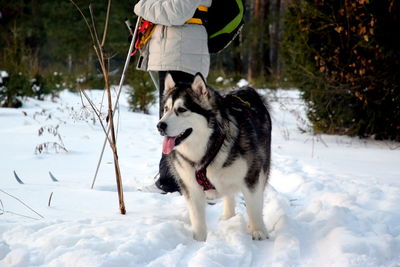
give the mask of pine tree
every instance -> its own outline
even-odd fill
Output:
[[[400,42],[395,33],[400,27],[400,11],[398,3],[392,0],[359,0],[355,1],[345,0],[336,1],[312,0],[297,0],[292,3],[287,14],[285,27],[284,52],[287,72],[301,89],[308,106],[308,115],[312,122],[316,131],[322,132],[354,135],[363,137],[372,136],[378,139],[389,139],[400,140],[400,62]]]

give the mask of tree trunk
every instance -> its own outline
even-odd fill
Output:
[[[72,55],[70,52],[68,55],[68,74],[71,75],[72,73]]]
[[[241,51],[241,36],[242,38],[241,33],[232,43],[233,49],[234,47],[232,54],[233,68],[233,72],[236,74],[243,73],[243,57]]]
[[[250,39],[249,45],[248,56],[248,61],[247,78],[250,83],[254,83],[256,79],[262,75],[269,75],[270,62],[268,54],[269,54],[269,33],[267,21],[268,17],[269,4],[269,0],[254,0],[251,2],[250,11],[251,23],[249,26],[249,34],[248,38]]]
[[[283,14],[283,2],[285,1],[279,0],[271,0],[271,17],[270,48],[270,57],[272,74],[274,79],[279,79],[281,74],[280,57],[279,59],[280,47],[280,43],[282,34]]]

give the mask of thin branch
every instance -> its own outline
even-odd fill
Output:
[[[50,207],[53,194],[53,192],[51,192],[48,202],[48,207]]]
[[[125,80],[127,70],[130,62],[131,54],[133,50],[134,46],[134,41],[136,38],[137,31],[139,26],[140,17],[139,16],[136,22],[135,28],[133,32],[133,36],[129,49],[127,56],[122,73],[119,84],[118,89],[118,91],[114,105],[114,111],[117,107],[119,107],[118,101],[120,97],[122,91],[122,87]],[[101,162],[103,157],[104,151],[108,138],[108,133],[111,129],[109,127],[105,140],[104,139],[103,145],[96,169],[91,188],[93,189],[97,176]]]
[[[82,11],[79,7],[75,2],[74,0],[70,0],[70,1],[76,8],[81,15],[84,20],[86,24],[88,29],[89,29],[91,37],[93,41],[94,44],[95,40],[93,32],[91,27],[88,21]]]
[[[100,114],[98,114],[96,110],[97,110],[95,105],[88,95],[82,90],[81,90],[83,94],[89,103],[98,118],[103,130],[106,135],[106,139],[107,139],[114,154],[115,152],[116,154],[116,145],[112,138],[112,135],[110,139],[109,133],[110,133],[111,126],[107,127],[109,128],[107,130],[100,116]]]
[[[13,198],[19,202],[27,208],[42,218],[44,218],[43,216],[34,210],[18,198],[12,195],[1,189],[0,188],[0,192],[1,192]]]
[[[93,47],[97,56],[102,72],[104,80],[105,86],[106,91],[107,89],[108,109],[109,127],[107,130],[101,119],[100,114],[93,102],[87,95],[82,89],[81,91],[83,95],[84,95],[95,112],[106,135],[106,138],[108,141],[112,150],[114,158],[114,164],[117,186],[119,199],[120,209],[121,214],[126,214],[125,206],[123,198],[123,194],[121,174],[119,164],[118,157],[114,124],[114,113],[111,92],[110,86],[109,73],[106,65],[103,47],[105,40],[108,27],[109,13],[110,9],[111,1],[109,0],[107,12],[106,17],[106,23],[103,34],[103,39],[100,44],[95,24],[95,19],[93,13],[92,7],[93,6],[89,5],[89,9],[92,23],[92,28],[91,32],[93,43]],[[89,28],[91,28],[85,17],[84,19]],[[73,4],[73,0],[70,0]],[[111,137],[109,134],[110,131]]]
[[[10,211],[4,211],[4,213],[12,214],[15,215],[26,218],[35,220],[39,220],[40,219],[29,216],[17,213]]]
[[[83,100],[82,93],[80,92],[84,89],[80,89],[82,88],[79,86],[79,90],[80,94],[79,93],[81,102],[83,108],[86,108],[86,106]]]
[[[100,123],[103,130],[106,135],[109,142],[111,143],[111,140],[109,138],[108,131],[110,131],[106,129],[100,115],[101,115],[98,111],[95,105],[88,95],[86,93],[84,90],[81,90],[82,93],[95,113],[95,114],[99,120]]]
[[[100,104],[100,105],[99,109],[100,113],[103,107],[105,96],[106,91],[104,89],[103,91],[102,98]]]
[[[95,38],[95,43],[97,44],[98,48],[102,50],[103,46],[100,44],[97,31],[96,27],[96,23],[95,18],[93,14],[93,11],[91,3],[89,6],[89,10],[92,23],[93,30]]]
[[[0,209],[1,212],[0,215],[3,215],[5,210],[4,211],[4,206],[0,198],[1,211]]]
[[[102,53],[101,49],[99,53],[99,51],[95,44],[96,43],[93,43],[93,47],[95,51],[97,57],[101,67],[102,67],[102,72],[103,70],[103,68],[104,62],[103,62],[101,54],[102,54]],[[104,77],[104,73],[103,72],[103,77]]]
[[[94,187],[95,181],[96,183],[97,176],[100,166],[102,158],[104,153],[105,147],[107,143],[108,135],[108,134],[107,132],[106,139],[103,143],[103,145],[100,155],[97,165],[94,177],[92,182],[91,189],[95,188]]]
[[[108,31],[108,27],[109,17],[111,6],[111,0],[109,0],[108,3],[106,19],[104,28],[102,42],[101,41],[101,46],[104,47],[104,45],[106,37]]]
[[[24,183],[19,177],[15,171],[16,170],[13,171],[14,175],[15,178],[19,184],[24,184]]]
[[[395,143],[386,141],[387,142],[383,142],[389,147],[390,150],[395,150],[400,149],[400,145],[399,145]]]
[[[82,104],[83,107],[87,107],[84,104],[82,96],[83,94],[85,98],[94,110],[94,111],[98,117],[101,115],[101,111],[95,106],[93,102],[83,89],[80,89],[81,100]]]
[[[108,83],[108,75],[106,64],[104,55],[103,46],[100,42],[97,31],[96,26],[96,21],[93,12],[92,6],[90,3],[89,8],[90,13],[92,24],[92,25],[95,37],[95,44],[97,44],[97,50],[95,45],[95,47],[96,53],[98,57],[100,65],[101,65],[103,76],[105,80],[106,87],[109,86]],[[106,15],[106,21],[108,20],[109,14],[108,12]]]
[[[117,117],[116,132],[116,138],[118,138],[119,131],[120,121],[120,108],[118,107],[120,107],[118,104],[117,113],[118,113]]]

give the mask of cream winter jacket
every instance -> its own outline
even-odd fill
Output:
[[[207,77],[209,70],[210,60],[207,43],[207,33],[204,25],[190,24],[185,24],[186,21],[191,18],[199,5],[210,7],[212,0],[140,0],[135,6],[134,11],[137,15],[142,17],[147,20],[157,24],[149,43],[149,54],[147,70],[152,71],[167,71],[172,70],[183,71],[191,74],[195,74],[200,71],[204,77]]]

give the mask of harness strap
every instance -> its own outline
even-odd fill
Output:
[[[225,140],[225,135],[219,134],[217,134],[216,139],[216,140],[211,146],[208,150],[206,155],[202,160],[201,164],[201,168],[195,171],[196,181],[197,179],[198,184],[202,186],[204,191],[210,190],[216,188],[212,184],[207,177],[206,172],[207,167],[208,167],[215,158],[218,153],[220,150]]]
[[[201,11],[202,12],[208,12],[208,7],[201,5],[199,6],[198,6],[197,10]]]
[[[206,168],[202,168],[202,169],[196,171],[195,173],[198,184],[202,186],[204,191],[210,190],[215,188],[212,184],[208,179],[206,175]]]
[[[203,25],[206,23],[207,19],[207,17],[208,7],[200,5],[201,6],[198,6],[193,16],[193,17],[186,21],[186,23],[191,24],[198,24]]]
[[[192,18],[186,21],[187,24],[198,24],[203,25],[203,23],[202,19],[198,18]]]

